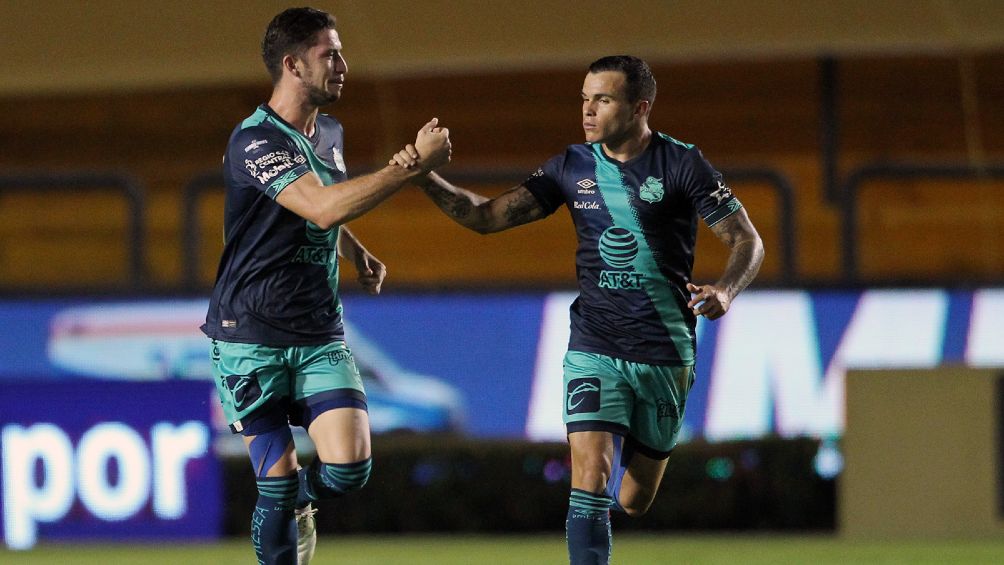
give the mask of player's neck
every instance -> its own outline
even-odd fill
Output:
[[[652,132],[646,125],[636,132],[631,132],[622,139],[614,140],[603,143],[603,149],[607,156],[619,162],[624,163],[640,155],[647,149],[652,137]]]
[[[311,104],[301,96],[286,89],[276,88],[267,105],[280,117],[291,125],[298,131],[309,137],[314,133],[316,118],[320,108]]]

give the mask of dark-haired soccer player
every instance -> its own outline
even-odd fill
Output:
[[[564,363],[564,416],[572,460],[572,483],[566,525],[571,564],[608,564],[611,548],[610,507],[637,516],[646,513],[655,496],[682,423],[686,399],[694,378],[696,315],[714,319],[725,314],[735,296],[753,280],[762,262],[763,244],[740,202],[696,147],[649,129],[648,122],[657,87],[647,63],[632,56],[610,56],[591,63],[582,88],[582,120],[586,144],[573,145],[544,164],[522,184],[491,200],[452,185],[434,173],[419,178],[419,185],[440,208],[460,224],[481,233],[496,232],[545,217],[564,204],[570,210],[579,239],[576,257],[579,296],[571,307],[571,337]],[[731,250],[724,273],[715,284],[694,285],[691,278],[698,215]],[[406,168],[422,166],[425,156],[421,149],[408,146],[390,161]]]
[[[259,496],[252,520],[252,537],[259,564],[304,565],[312,558],[316,536],[311,502],[357,490],[367,482],[371,466],[370,434],[365,393],[350,351],[345,345],[338,290],[338,255],[352,261],[366,290],[378,294],[387,270],[344,226],[395,192],[411,178],[450,161],[449,133],[432,120],[421,128],[414,145],[425,157],[421,167],[406,170],[394,165],[348,181],[343,157],[343,130],[337,119],[319,113],[319,108],[339,99],[347,69],[333,16],[321,11],[302,7],[279,13],[269,24],[262,43],[262,56],[275,85],[270,99],[234,129],[225,154],[225,245],[203,331],[212,339],[212,365],[219,396],[232,431],[243,435],[257,479]],[[317,449],[317,458],[300,474],[289,424],[304,426]]]

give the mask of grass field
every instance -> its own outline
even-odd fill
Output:
[[[752,564],[981,564],[1004,563],[1004,540],[973,542],[850,543],[831,536],[696,536],[631,534],[615,537],[613,563],[628,565],[705,564],[739,565]],[[313,565],[353,564],[358,565],[522,565],[567,563],[562,534],[535,536],[492,537],[472,536],[423,536],[322,538]],[[246,565],[254,562],[249,542],[237,541],[208,545],[115,546],[81,545],[45,545],[28,552],[0,552],[0,562],[4,565],[54,565],[58,564],[105,565]]]

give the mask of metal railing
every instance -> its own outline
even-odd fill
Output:
[[[843,188],[842,211],[842,265],[845,284],[861,284],[860,273],[858,221],[858,196],[864,183],[875,180],[933,180],[946,179],[977,180],[986,179],[999,180],[1004,179],[1004,164],[989,164],[979,167],[967,164],[932,164],[900,162],[896,163],[874,163],[861,166],[848,175]]]
[[[780,232],[781,246],[781,266],[779,280],[775,282],[787,285],[796,283],[799,279],[796,262],[797,252],[795,214],[794,190],[789,180],[781,173],[771,168],[725,168],[720,170],[727,182],[763,182],[773,186],[778,198],[777,219]]]
[[[128,285],[135,290],[143,289],[148,280],[145,262],[146,251],[145,220],[146,209],[145,192],[141,184],[130,176],[121,173],[109,172],[67,172],[63,173],[31,172],[32,173],[0,174],[0,194],[18,191],[23,192],[105,191],[112,190],[121,193],[128,205]]]
[[[765,183],[773,188],[778,198],[777,217],[781,238],[781,263],[779,279],[773,283],[788,285],[799,281],[796,266],[797,250],[795,232],[794,191],[790,182],[782,173],[767,167],[749,167],[745,168],[725,168],[720,171],[728,182],[750,182]],[[202,242],[198,219],[198,210],[204,196],[211,191],[222,189],[224,180],[221,172],[213,171],[197,175],[184,187],[182,210],[182,283],[185,290],[192,291],[203,289],[199,279],[199,253]],[[459,184],[499,184],[510,183],[515,186],[526,178],[527,170],[501,169],[459,169],[449,171],[449,180]]]

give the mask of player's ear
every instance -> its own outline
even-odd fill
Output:
[[[644,117],[648,115],[651,107],[651,102],[645,99],[641,99],[636,103],[635,113],[636,117]]]
[[[284,70],[297,77],[301,77],[300,62],[298,58],[291,54],[286,54],[282,60],[282,66]]]

